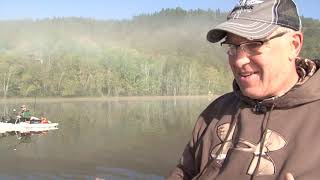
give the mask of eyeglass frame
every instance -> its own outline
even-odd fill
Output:
[[[235,56],[237,53],[237,49],[239,48],[248,55],[251,56],[256,54],[250,53],[250,48],[247,47],[248,44],[256,43],[260,43],[260,48],[267,42],[273,39],[281,37],[289,32],[282,32],[268,38],[261,40],[250,41],[242,43],[238,45],[232,44],[233,43],[228,43],[225,41],[221,42],[220,45],[221,46],[223,47],[223,45],[229,45],[227,53],[230,56]],[[231,53],[232,51],[230,50],[233,50],[233,53]]]

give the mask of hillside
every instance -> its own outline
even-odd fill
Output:
[[[0,68],[2,88],[0,91],[0,95],[10,97],[47,96],[121,96],[144,95],[197,95],[206,94],[210,91],[214,93],[222,93],[230,90],[230,84],[232,80],[232,76],[228,69],[226,57],[218,45],[211,44],[206,41],[206,34],[209,29],[225,19],[226,13],[216,10],[193,10],[187,11],[180,8],[174,9],[164,9],[158,12],[136,16],[130,20],[115,21],[111,20],[105,21],[74,17],[33,20],[5,21],[0,21]],[[320,37],[319,30],[320,24],[318,20],[304,18],[306,35],[305,42],[305,47],[302,54],[308,57],[319,57],[319,46],[317,42]]]

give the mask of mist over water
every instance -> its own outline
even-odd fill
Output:
[[[19,140],[16,134],[7,135],[0,138],[0,151],[2,152],[0,170],[0,178],[26,179],[95,179],[96,177],[106,179],[148,179],[162,180],[177,163],[180,155],[191,135],[192,128],[199,114],[210,102],[205,98],[196,99],[173,99],[155,100],[105,101],[95,101],[41,102],[36,104],[36,113],[45,115],[50,121],[59,123],[59,129],[41,134],[34,134],[30,136],[28,141]],[[16,103],[0,104],[1,109],[11,109],[20,105]],[[33,103],[28,104],[32,112]]]

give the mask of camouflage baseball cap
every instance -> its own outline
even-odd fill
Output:
[[[296,5],[293,0],[241,0],[232,10],[227,17],[227,21],[220,24],[208,32],[207,37],[208,41],[213,43],[217,42],[221,40],[226,36],[227,32],[229,32],[248,39],[253,40],[263,39],[267,37],[275,30],[280,26],[290,28],[297,31],[301,30],[301,22]]]

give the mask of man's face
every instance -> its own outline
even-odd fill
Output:
[[[289,60],[289,54],[293,52],[289,42],[284,34],[284,36],[276,38],[264,43],[261,47],[260,53],[249,55],[238,47],[236,55],[232,56],[229,55],[229,63],[234,75],[236,81],[240,88],[240,89],[245,96],[255,99],[263,99],[274,96],[281,95],[289,90],[292,86],[293,81],[297,82],[298,76],[296,72],[294,60]],[[226,42],[237,45],[248,42],[248,40],[242,37],[231,34],[227,35]]]

